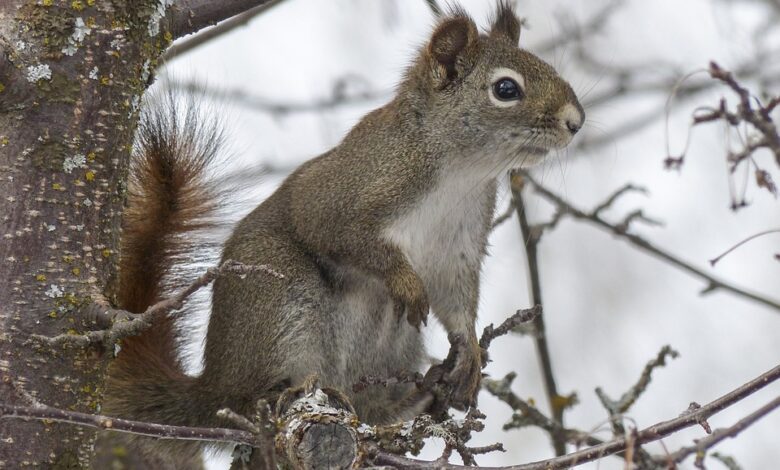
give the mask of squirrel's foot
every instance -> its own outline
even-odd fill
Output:
[[[475,336],[471,335],[459,344],[459,347],[454,369],[446,376],[446,381],[452,385],[451,405],[455,408],[461,410],[476,406],[482,375],[482,369],[487,361],[487,353],[480,346]]]
[[[319,383],[319,377],[315,373],[306,378],[300,386],[294,387],[290,387],[283,391],[277,400],[275,407],[275,412],[277,417],[283,416],[294,402],[307,395],[312,394],[319,389],[327,396],[329,405],[356,414],[354,408],[349,399],[344,393],[337,389],[328,387],[321,387]]]
[[[429,310],[429,305],[426,291],[421,279],[413,271],[409,271],[404,274],[396,275],[389,279],[387,284],[390,291],[390,295],[394,302],[394,313],[399,319],[405,313],[409,324],[420,330],[421,325],[427,325],[427,318]]]

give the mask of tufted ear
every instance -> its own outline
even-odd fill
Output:
[[[431,37],[428,47],[428,52],[436,67],[444,71],[446,80],[450,81],[463,76],[470,71],[471,67],[475,64],[479,40],[479,34],[476,26],[472,19],[462,11],[456,10],[439,24]]]
[[[507,0],[499,0],[497,4],[493,20],[491,23],[490,37],[496,38],[501,37],[508,38],[514,45],[519,42],[520,33],[523,22],[517,15],[514,9],[514,4]]]

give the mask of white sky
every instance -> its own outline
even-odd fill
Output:
[[[636,381],[643,366],[665,343],[674,346],[682,356],[656,373],[649,389],[629,413],[639,427],[677,416],[693,401],[707,402],[780,363],[780,313],[721,292],[700,298],[701,282],[589,226],[567,220],[542,240],[540,257],[548,333],[559,389],[565,393],[577,390],[582,403],[566,414],[566,425],[586,430],[604,426],[605,414],[592,390],[600,385],[615,399]],[[723,126],[713,125],[696,129],[685,167],[678,173],[663,170],[665,152],[663,119],[642,131],[587,153],[571,151],[537,170],[538,178],[581,208],[591,208],[628,181],[648,187],[651,196],[627,196],[607,213],[615,221],[637,207],[666,223],[662,228],[635,225],[634,230],[670,252],[740,286],[780,299],[780,265],[772,256],[780,251],[780,236],[761,238],[735,252],[713,269],[706,261],[749,234],[780,226],[779,202],[752,184],[748,194],[753,205],[735,214],[729,210]],[[390,91],[418,45],[425,42],[433,20],[423,0],[289,0],[250,24],[175,61],[167,70],[176,80],[193,79],[213,87],[235,89],[276,101],[300,103],[329,97],[338,78],[352,75],[365,80],[364,89]],[[749,31],[766,16],[758,7],[722,1],[662,1],[630,3],[615,15],[605,31],[587,44],[604,63],[620,65],[664,62],[684,72],[705,68],[711,58],[728,67],[749,56],[754,47]],[[348,106],[322,114],[307,113],[275,118],[234,104],[223,105],[239,164],[264,164],[291,167],[330,148],[377,102],[366,106]],[[523,250],[514,217],[493,233],[491,253],[484,270],[479,327],[498,322],[517,309],[529,306]],[[470,442],[476,446],[502,440],[509,452],[477,458],[481,465],[519,464],[552,456],[547,437],[540,430],[500,431],[509,414],[508,408],[483,391],[479,407],[488,415],[487,430]],[[512,369],[519,374],[513,389],[523,398],[534,397],[546,413],[547,407],[532,342],[529,338],[509,337],[494,342],[488,374],[498,379]],[[772,467],[780,460],[780,413],[775,412],[735,439],[722,443],[716,450],[733,456],[747,469]],[[520,13],[528,18],[531,27],[522,32],[521,44],[530,49],[556,32],[562,15],[584,18],[602,2],[522,1]],[[666,95],[658,94],[588,110],[585,138],[599,136],[640,110],[662,106]],[[565,48],[547,57],[580,94],[605,86],[601,79],[581,72]],[[727,91],[718,89],[674,110],[670,122],[673,153],[683,147],[692,107],[715,103]],[[710,420],[713,427],[729,425],[778,394],[777,384]],[[440,327],[429,328],[430,351],[440,357],[447,351],[446,336]],[[473,0],[462,2],[482,26],[493,1]],[[704,434],[698,427],[663,441],[672,450]],[[531,199],[531,218],[543,221],[551,212],[546,202]],[[270,177],[258,182],[258,194],[269,194],[280,178]],[[618,469],[623,465],[615,458],[582,468]],[[760,155],[758,162],[780,179],[769,155]],[[435,458],[438,454],[428,449],[421,458]],[[212,462],[215,468],[225,468],[225,460]],[[669,70],[661,65],[647,76]],[[691,458],[683,468],[693,468]]]

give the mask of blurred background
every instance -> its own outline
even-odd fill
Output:
[[[713,267],[707,261],[751,234],[780,227],[780,205],[771,192],[755,183],[757,167],[780,179],[772,153],[760,150],[732,173],[726,152],[739,149],[745,132],[729,131],[721,121],[699,126],[690,134],[691,115],[700,107],[716,107],[723,96],[734,106],[734,94],[706,73],[710,59],[729,69],[758,96],[780,94],[780,3],[775,0],[548,1],[518,1],[518,12],[527,19],[520,44],[555,66],[571,84],[586,108],[587,124],[571,146],[531,171],[538,181],[576,207],[589,212],[627,182],[646,187],[648,195],[628,193],[601,215],[617,225],[636,208],[664,225],[632,223],[629,229],[672,255],[728,283],[780,303],[780,234],[768,235],[744,245]],[[580,403],[565,413],[566,425],[610,439],[607,414],[593,391],[598,386],[615,399],[637,381],[644,365],[669,343],[681,356],[655,372],[649,388],[628,413],[626,425],[641,427],[678,416],[693,401],[704,404],[780,363],[780,311],[720,290],[700,296],[707,283],[585,222],[564,218],[554,230],[545,232],[539,244],[539,266],[551,360],[560,394],[577,393]],[[425,42],[436,20],[425,0],[286,0],[257,16],[247,24],[170,60],[157,82],[202,89],[226,123],[233,151],[229,170],[245,176],[251,187],[236,198],[258,204],[297,165],[334,146],[365,113],[389,100],[406,65]],[[478,328],[498,323],[518,309],[531,306],[523,237],[515,214],[494,231],[483,275]],[[503,442],[508,452],[476,457],[481,466],[518,464],[554,456],[547,434],[536,428],[502,431],[511,414],[510,407],[483,391],[479,408],[488,416],[485,431],[475,436],[471,446]],[[494,341],[488,373],[497,380],[512,370],[518,374],[512,391],[549,413],[533,338],[512,334]],[[748,469],[779,468],[780,414],[776,412],[715,449]],[[779,394],[777,383],[709,420],[713,428],[729,425]],[[693,427],[646,448],[657,455],[689,444],[705,433]],[[555,208],[532,191],[524,192],[530,222],[547,222]],[[442,327],[429,324],[426,333],[430,354],[443,358],[449,346]],[[462,0],[463,7],[485,28],[493,0]],[[665,169],[664,159],[681,153],[689,139],[689,147],[680,169]],[[612,457],[582,468],[623,469],[622,460]],[[419,458],[436,459],[444,446],[433,440]],[[497,214],[505,211],[512,198],[505,181]],[[228,458],[222,455],[210,459],[211,468],[228,468]],[[202,337],[192,341],[193,366],[196,370]],[[677,97],[666,105],[677,84]],[[708,459],[711,469],[723,465]],[[694,467],[690,458],[682,468]]]

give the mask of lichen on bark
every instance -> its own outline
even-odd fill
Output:
[[[88,350],[52,349],[29,339],[33,333],[46,336],[97,328],[82,312],[84,306],[95,300],[110,300],[119,245],[118,241],[129,156],[141,96],[159,56],[168,43],[165,32],[151,37],[148,24],[161,3],[153,1],[47,0],[12,0],[0,3],[0,223],[0,256],[0,331],[0,401],[22,404],[39,403],[77,411],[96,412],[100,405],[105,367],[112,355],[98,347]],[[95,432],[54,423],[0,420],[0,467],[24,463],[65,468],[88,467]]]

